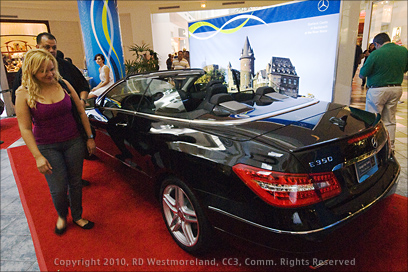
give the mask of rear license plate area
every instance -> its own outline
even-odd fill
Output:
[[[360,161],[355,164],[357,177],[358,183],[362,183],[364,181],[372,175],[378,170],[378,165],[376,155],[374,155]]]

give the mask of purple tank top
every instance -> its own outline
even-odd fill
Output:
[[[65,93],[64,99],[58,102],[51,104],[44,104],[37,102],[36,104],[36,108],[30,108],[32,118],[34,126],[33,131],[34,137],[38,145],[57,143],[73,139],[79,136],[80,134],[78,130],[77,125],[71,110],[72,107],[69,95]]]

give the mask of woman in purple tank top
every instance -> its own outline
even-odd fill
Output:
[[[16,92],[16,113],[22,137],[35,159],[38,169],[46,178],[58,217],[54,232],[58,235],[62,235],[67,227],[68,208],[72,209],[71,214],[74,224],[84,229],[90,229],[94,226],[93,222],[82,218],[82,185],[81,180],[85,147],[72,112],[72,106],[69,92],[75,104],[88,137],[86,144],[89,155],[95,151],[95,145],[90,124],[78,95],[68,81],[63,80],[69,90],[63,89],[59,82],[60,77],[56,60],[51,53],[41,49],[32,49],[26,53],[22,69],[22,84]]]

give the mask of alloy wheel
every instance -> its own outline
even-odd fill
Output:
[[[162,197],[163,212],[166,223],[174,238],[186,247],[193,247],[197,243],[200,234],[199,225],[195,209],[190,199],[183,189],[177,185],[171,184],[166,187],[163,192]]]

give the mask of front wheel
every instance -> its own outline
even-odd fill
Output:
[[[190,253],[202,253],[207,249],[211,238],[211,228],[195,196],[186,184],[177,178],[168,178],[163,183],[160,190],[162,213],[167,228],[175,241],[182,249]]]

